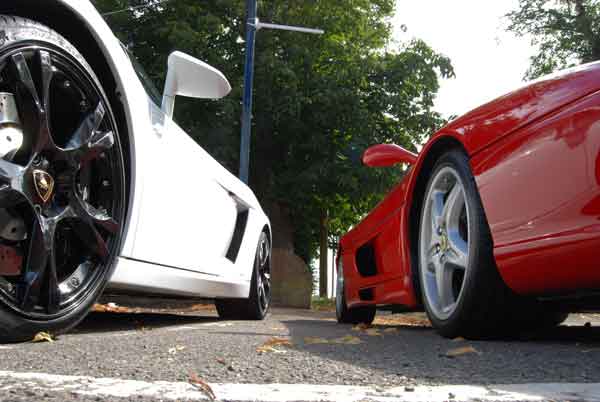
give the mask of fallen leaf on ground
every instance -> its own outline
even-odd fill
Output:
[[[389,315],[378,317],[376,317],[373,323],[375,325],[402,326],[431,327],[431,323],[423,314],[419,313],[406,313],[404,314]]]
[[[477,350],[470,346],[464,346],[466,347],[462,347],[449,350],[446,354],[447,357],[455,357],[466,354],[473,353],[479,353]]]
[[[173,347],[168,350],[169,354],[174,355],[181,351],[185,350],[187,348],[184,346],[178,345],[174,347]]]
[[[307,344],[327,344],[331,343],[330,341],[324,338],[316,337],[305,337],[304,339],[304,343]]]
[[[32,342],[36,343],[41,342],[54,342],[54,339],[52,335],[46,332],[40,332],[36,334],[32,340]]]
[[[397,328],[387,328],[382,331],[385,333],[397,333],[399,332]]]
[[[370,328],[364,331],[366,335],[371,336],[383,336],[379,331],[379,329],[374,328]]]
[[[221,358],[217,358],[216,361],[221,364],[224,365],[226,365],[227,364],[225,360]]]
[[[271,338],[261,346],[257,348],[257,352],[262,353],[268,352],[275,353],[285,353],[285,351],[280,349],[275,348],[278,346],[286,346],[290,347],[294,345],[292,343],[289,339],[283,338]]]
[[[371,329],[371,325],[365,324],[366,323],[361,323],[353,327],[352,328],[353,331],[364,331],[369,329],[370,327]]]
[[[216,400],[216,396],[213,391],[209,384],[200,378],[194,373],[190,373],[189,380],[188,380],[190,384],[194,385],[196,387],[204,393],[212,400]]]
[[[99,312],[106,313],[104,312],[117,313],[132,313],[136,312],[133,309],[119,306],[114,303],[109,303],[107,304],[94,304],[92,308],[93,313],[94,312]]]
[[[362,340],[360,338],[350,335],[348,335],[343,337],[334,339],[329,343],[340,344],[361,344]]]

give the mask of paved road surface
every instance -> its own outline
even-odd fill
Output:
[[[453,385],[527,384],[525,389],[536,390],[508,400],[526,400],[525,395],[556,400],[558,391],[578,391],[579,399],[600,400],[600,385],[583,386],[529,385],[537,383],[600,383],[600,319],[594,315],[571,315],[566,325],[549,332],[522,335],[514,339],[480,342],[442,339],[432,330],[423,316],[418,314],[385,316],[378,320],[373,329],[360,329],[337,324],[332,313],[277,309],[264,322],[219,321],[212,309],[197,309],[184,315],[157,313],[93,313],[75,330],[52,343],[32,343],[0,346],[0,401],[81,400],[120,400],[116,394],[135,401],[184,400],[204,397],[202,393],[186,388],[191,374],[210,384],[251,384],[245,385],[213,386],[218,398],[254,400],[261,393],[261,400],[334,399],[334,394],[343,400],[397,400],[404,397],[419,400],[475,398],[488,401],[503,393],[480,394],[490,388],[456,389],[435,387]],[[295,388],[270,389],[266,384],[305,384]],[[347,385],[361,388],[317,388],[312,385]],[[423,392],[439,392],[442,397],[423,397]],[[110,378],[103,389],[97,378]],[[164,382],[164,389],[155,388],[158,381]],[[59,377],[49,377],[31,373],[53,374]]]

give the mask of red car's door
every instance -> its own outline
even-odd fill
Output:
[[[523,293],[562,291],[579,288],[600,288],[600,275],[597,254],[600,249],[600,93],[595,93],[564,109],[505,138],[474,156],[472,165],[492,234],[497,264],[504,279],[515,291]]]

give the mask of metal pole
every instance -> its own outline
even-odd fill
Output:
[[[239,174],[240,178],[244,183],[248,184],[249,174],[249,165],[251,136],[252,114],[254,65],[256,28],[257,16],[257,0],[247,0],[247,20],[246,51],[246,57],[244,78],[245,80],[244,88],[243,105],[241,142],[240,155],[240,170]]]

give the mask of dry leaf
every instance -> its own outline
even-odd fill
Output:
[[[361,344],[362,342],[360,338],[350,335],[348,335],[343,337],[334,339],[329,343],[340,344]]]
[[[182,351],[186,349],[185,346],[178,345],[174,347],[173,347],[168,350],[169,354],[174,355],[178,352]]]
[[[449,350],[446,354],[447,357],[454,357],[466,354],[473,353],[479,353],[478,351],[471,346],[464,346],[466,347],[462,347]]]
[[[305,337],[304,339],[304,343],[308,345],[313,344],[328,344],[331,342],[330,341],[324,338],[314,337]]]
[[[126,307],[122,307],[117,305],[114,303],[109,303],[105,305],[103,304],[94,304],[92,308],[93,313],[94,312],[100,312],[104,313],[108,312],[113,313],[132,313],[136,312],[132,309]]]
[[[383,336],[379,331],[378,329],[374,328],[370,328],[366,330],[365,331],[366,335],[371,336]]]
[[[373,323],[375,325],[400,326],[409,326],[426,327],[430,327],[431,325],[429,321],[424,314],[418,313],[405,313],[403,314],[389,315],[378,317],[376,317]]]
[[[399,332],[397,328],[387,328],[382,331],[385,333],[397,333]]]
[[[50,343],[54,342],[52,335],[46,332],[40,332],[36,334],[32,340],[32,342],[36,343],[41,342],[50,342]]]
[[[367,324],[363,323],[361,323],[353,327],[352,328],[353,331],[364,331],[370,328],[371,328],[371,326]]]
[[[213,391],[209,384],[204,381],[197,376],[196,374],[191,372],[189,378],[188,382],[196,387],[208,396],[212,401],[216,400],[216,396]]]
[[[227,364],[225,360],[221,358],[217,358],[216,361],[221,364],[224,365],[226,365]]]
[[[276,346],[287,346],[289,347],[293,345],[289,339],[283,338],[271,338],[261,346],[257,348],[257,352],[262,353],[268,352],[277,353],[285,353],[285,351],[276,348]]]

